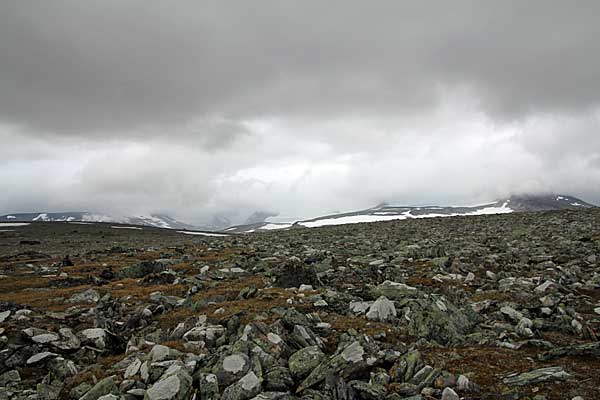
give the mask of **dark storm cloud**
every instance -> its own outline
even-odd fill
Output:
[[[533,112],[578,110],[598,104],[600,93],[600,65],[599,26],[600,3],[594,1],[566,2],[536,1],[492,2],[470,1],[448,2],[316,2],[262,1],[256,2],[184,1],[173,3],[154,1],[23,1],[3,2],[0,9],[0,116],[4,121],[28,127],[33,131],[83,135],[94,132],[108,133],[136,129],[155,132],[207,116],[239,119],[278,115],[333,117],[357,112],[366,114],[397,113],[435,105],[441,92],[468,87],[490,113],[510,119]]]

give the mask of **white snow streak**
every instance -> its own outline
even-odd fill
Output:
[[[507,201],[500,207],[487,207],[464,214],[465,215],[480,215],[499,214],[510,213],[514,211],[512,209],[508,207],[508,201]]]
[[[48,219],[48,215],[45,213],[41,213],[43,214],[39,214],[37,217],[33,218],[33,221],[40,221],[38,220],[47,221]]]
[[[292,224],[285,224],[267,223],[269,224],[260,227],[259,229],[264,230],[273,230],[284,229],[288,228],[292,226]]]
[[[176,231],[179,233],[190,235],[208,236],[211,237],[226,237],[229,236],[224,234],[210,233],[204,232],[184,231]]]

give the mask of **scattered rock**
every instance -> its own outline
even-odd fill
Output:
[[[74,294],[68,301],[71,303],[96,303],[100,300],[101,296],[100,295],[96,290],[92,289],[89,289],[85,291],[80,293]]]
[[[82,396],[80,400],[97,400],[101,397],[109,394],[113,394],[118,395],[119,391],[114,376],[110,376],[101,380]]]
[[[182,369],[177,369],[176,371],[171,373],[167,372],[145,392],[144,400],[181,400],[188,399],[191,389],[192,383],[192,379],[187,372]]]
[[[325,355],[318,346],[310,346],[299,350],[290,356],[288,363],[291,374],[296,378],[300,379],[305,377],[322,362],[325,357]]]
[[[371,320],[375,320],[384,322],[388,321],[392,321],[397,315],[396,310],[394,303],[389,300],[384,296],[380,296],[370,307],[366,315],[367,319]]]
[[[569,374],[560,367],[547,367],[509,376],[503,379],[504,383],[510,386],[525,386],[550,381],[563,381],[568,379],[572,376]]]
[[[379,285],[375,288],[373,290],[375,297],[383,296],[389,299],[394,300],[401,300],[408,296],[413,296],[417,294],[418,290],[414,287],[412,287],[403,283],[399,283],[388,280]]]

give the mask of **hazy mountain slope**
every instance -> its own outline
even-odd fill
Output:
[[[226,231],[233,233],[246,233],[264,230],[281,229],[287,229],[293,227],[315,227],[355,223],[423,218],[496,214],[530,211],[573,209],[594,207],[590,204],[573,196],[556,194],[558,195],[519,195],[485,204],[473,206],[404,206],[389,204],[382,204],[372,208],[344,213],[333,214],[295,222],[294,224],[277,224],[266,222],[228,228]]]
[[[73,222],[77,221],[88,222],[108,222],[125,224],[149,226],[154,227],[172,229],[185,229],[206,230],[206,227],[200,227],[184,223],[168,216],[159,214],[125,217],[119,217],[97,213],[81,212],[43,213],[16,213],[0,216],[0,222],[31,221],[60,222]]]
[[[261,212],[257,212],[251,215],[243,225],[234,226],[224,229],[230,221],[223,217],[215,217],[209,226],[196,226],[179,221],[166,215],[160,214],[120,217],[99,213],[84,212],[40,213],[16,213],[0,216],[0,222],[39,221],[73,222],[77,221],[90,222],[107,222],[156,227],[161,228],[182,230],[223,231],[230,233],[248,233],[258,231],[265,231],[298,227],[314,227],[354,223],[437,217],[494,214],[529,211],[572,209],[594,207],[590,204],[573,196],[556,194],[558,195],[519,195],[489,203],[475,206],[406,206],[390,204],[382,204],[372,208],[350,212],[333,214],[300,221],[285,223],[268,222],[264,219],[276,214]]]

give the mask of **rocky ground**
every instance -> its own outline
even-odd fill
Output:
[[[116,229],[104,224],[37,223],[0,232],[0,399],[267,399],[541,399],[600,399],[600,345],[595,334],[600,326],[600,209],[397,221],[223,237],[190,236],[162,229]]]

